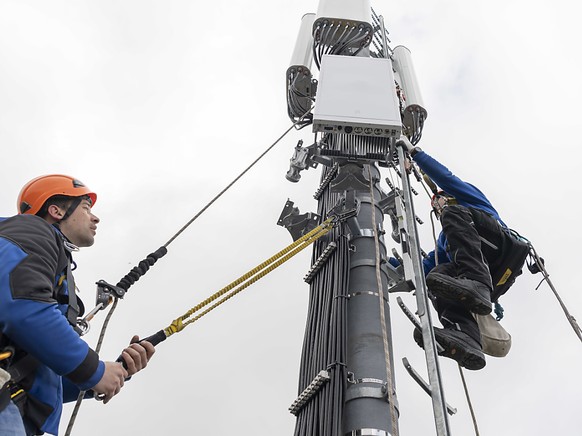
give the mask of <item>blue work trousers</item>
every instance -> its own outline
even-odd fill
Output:
[[[28,436],[26,432],[24,424],[19,410],[17,406],[11,401],[5,409],[0,412],[0,436]]]

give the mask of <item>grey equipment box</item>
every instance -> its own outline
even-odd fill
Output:
[[[394,75],[390,59],[364,57],[324,55],[321,64],[318,87],[313,120],[313,131],[341,134],[351,134],[378,137],[400,137],[402,125],[398,98],[396,94]]]

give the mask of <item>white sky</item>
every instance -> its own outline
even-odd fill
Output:
[[[285,74],[303,13],[317,12],[316,0],[235,2],[145,1],[76,1],[0,0],[0,143],[3,151],[0,199],[0,216],[13,215],[17,192],[26,181],[40,174],[60,172],[77,176],[100,195],[94,211],[102,218],[95,247],[78,253],[77,281],[87,306],[92,306],[95,280],[102,279],[115,283],[135,264],[164,243],[234,177],[291,125],[286,115]],[[582,244],[579,228],[580,198],[580,119],[580,8],[576,2],[563,0],[465,2],[458,0],[412,2],[402,0],[372,4],[384,16],[394,45],[410,47],[429,116],[420,146],[486,193],[507,223],[534,242],[571,314],[582,319],[582,296],[576,251]],[[108,406],[89,400],[83,405],[73,435],[190,434],[292,435],[295,421],[287,409],[295,397],[309,288],[302,280],[309,267],[309,249],[233,300],[162,344],[147,370],[136,376]],[[113,361],[133,334],[149,335],[291,242],[288,232],[275,224],[288,197],[304,212],[317,210],[312,195],[318,185],[319,169],[306,171],[298,185],[284,179],[296,141],[313,137],[306,129],[292,132],[268,156],[170,246],[168,255],[131,289],[112,321],[102,356]],[[505,359],[489,358],[485,370],[466,374],[482,435],[579,435],[582,347],[546,284],[534,291],[541,277],[526,272],[501,302],[507,311],[503,323],[513,336],[513,349]],[[393,303],[394,350],[402,435],[435,434],[430,400],[407,375],[399,361],[406,355],[418,371],[426,375],[423,353],[412,341],[411,326]],[[441,359],[446,397],[460,412],[450,420],[454,435],[474,434],[455,362]],[[431,242],[426,203],[421,197],[416,207],[424,213],[423,246],[428,252]],[[103,313],[87,338],[95,345]],[[68,406],[62,419],[63,432],[71,412]],[[402,296],[412,306],[413,296]]]

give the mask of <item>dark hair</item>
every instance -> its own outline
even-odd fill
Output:
[[[74,197],[67,196],[63,195],[55,195],[46,200],[42,206],[36,214],[38,216],[45,218],[48,213],[48,209],[51,205],[55,205],[63,209],[67,209],[71,201]]]
[[[66,220],[76,209],[80,204],[83,200],[87,200],[92,205],[92,198],[88,195],[84,195],[76,197],[73,196],[57,195],[51,197],[45,202],[36,215],[37,215],[45,219],[48,214],[48,209],[51,205],[55,205],[60,208],[65,209],[65,213],[61,220],[62,221]]]

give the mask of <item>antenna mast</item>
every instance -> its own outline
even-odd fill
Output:
[[[300,171],[323,165],[321,183],[314,196],[318,201],[318,213],[301,214],[291,201],[287,202],[278,223],[287,227],[294,239],[308,231],[320,220],[332,214],[341,218],[341,225],[314,245],[311,269],[305,278],[310,285],[310,302],[300,371],[299,396],[289,409],[298,417],[294,436],[398,436],[398,404],[396,398],[390,317],[389,292],[415,291],[425,347],[437,434],[443,436],[450,434],[425,281],[409,180],[404,165],[404,149],[396,144],[403,133],[414,143],[419,142],[426,111],[423,107],[408,49],[401,47],[390,50],[382,19],[372,11],[369,0],[320,0],[317,14],[307,14],[303,17],[296,45],[287,74],[288,115],[301,128],[311,125],[315,136],[314,144],[304,147],[302,140],[297,144],[286,178],[293,182],[300,181]],[[402,247],[402,267],[396,268],[389,263],[383,222],[386,212],[391,216],[392,236]],[[402,188],[394,187],[388,195],[380,186],[380,166],[400,167]],[[314,78],[312,63],[319,71],[318,79]]]

